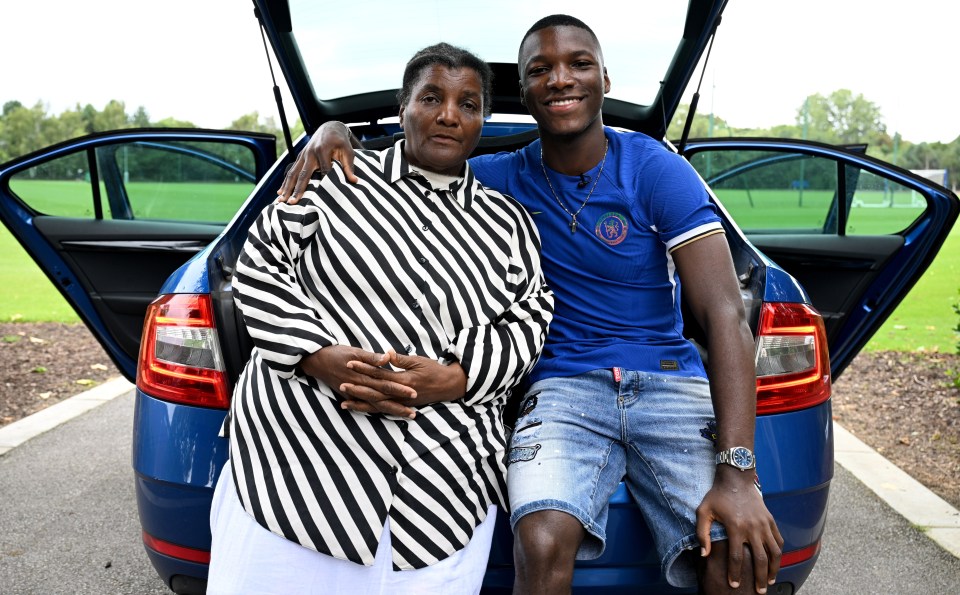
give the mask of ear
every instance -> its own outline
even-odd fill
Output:
[[[611,82],[607,72],[607,69],[604,65],[603,69],[604,89],[604,94],[609,94],[611,87]]]
[[[400,128],[402,131],[404,123],[404,118],[405,106],[401,106],[399,112],[399,122]]]
[[[520,104],[525,106],[526,105],[525,98],[525,90],[523,86],[523,82],[522,79],[518,81],[520,92]]]

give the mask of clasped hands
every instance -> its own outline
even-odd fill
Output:
[[[451,401],[464,396],[466,389],[466,373],[457,361],[446,366],[424,356],[401,355],[391,350],[380,354],[349,346],[332,345],[303,358],[300,365],[302,371],[320,380],[345,397],[342,408],[358,412],[387,414],[413,419],[416,414],[415,407],[442,401]],[[387,368],[388,363],[397,369]]]

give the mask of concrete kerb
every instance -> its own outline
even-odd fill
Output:
[[[834,422],[835,460],[903,517],[953,556],[960,558],[960,512],[854,436],[840,425]],[[118,377],[22,419],[0,428],[0,456],[30,439],[132,390],[135,386],[122,377]]]
[[[0,457],[26,441],[130,391],[135,386],[124,378],[118,377],[109,380],[91,389],[68,398],[38,412],[0,428]]]
[[[835,460],[909,522],[955,557],[960,558],[960,512],[952,506],[839,425],[834,422]]]

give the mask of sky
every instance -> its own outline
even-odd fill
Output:
[[[14,99],[29,107],[41,101],[51,115],[89,103],[101,110],[111,98],[125,101],[128,114],[143,106],[153,121],[171,117],[209,128],[227,127],[237,117],[253,111],[276,117],[270,72],[250,0],[168,0],[152,4],[122,0],[8,2],[0,14],[0,104]],[[699,112],[713,112],[736,128],[758,128],[794,123],[805,96],[846,88],[878,105],[888,130],[912,142],[951,142],[960,135],[960,78],[957,74],[953,42],[960,19],[960,3],[935,0],[729,0],[702,84]],[[286,100],[287,113],[293,112],[292,102]]]

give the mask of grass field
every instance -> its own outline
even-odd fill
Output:
[[[889,350],[906,351],[935,351],[955,353],[960,337],[953,330],[960,320],[951,306],[960,300],[960,222],[952,230],[933,263],[900,305],[866,346],[867,351]]]
[[[0,230],[0,297],[0,321],[31,321],[79,322],[79,318],[53,284],[39,268],[4,226]]]
[[[125,185],[134,217],[145,219],[181,220],[225,223],[230,220],[253,188],[253,183],[186,183],[130,182]],[[71,180],[25,180],[13,178],[10,188],[28,204],[41,213],[65,217],[93,217],[93,199],[90,182]],[[101,196],[107,196],[106,191],[101,182]],[[104,211],[109,211],[105,204]]]
[[[894,313],[866,347],[867,351],[886,350],[955,352],[958,339],[953,329],[959,321],[951,306],[960,300],[960,226],[956,226],[929,269]],[[79,319],[50,281],[38,268],[6,229],[2,227],[0,234],[0,321],[50,321],[75,322]],[[801,218],[771,217],[769,210],[749,208],[748,197],[720,196],[744,228],[768,226],[764,221],[789,219],[792,228],[796,224],[822,225],[822,212],[829,199],[807,191]],[[910,220],[915,214],[911,208],[886,209],[860,209],[864,227],[869,223],[870,231],[897,227],[905,216]],[[215,198],[194,202],[192,209],[199,209],[217,219],[215,211],[222,213],[226,207]],[[791,214],[801,211],[791,197]],[[204,190],[216,195],[215,185],[208,185]],[[761,204],[756,192],[752,198]],[[858,233],[869,233],[861,228]]]
[[[834,191],[808,190],[801,194],[797,191],[772,189],[750,190],[718,189],[715,193],[741,229],[748,233],[752,230],[786,230],[803,232],[820,233],[831,209],[834,195]],[[886,195],[880,191],[857,190],[848,215],[847,233],[853,235],[871,235],[895,233],[907,228],[924,210],[922,204],[915,203],[913,193],[904,191]],[[894,208],[883,207],[892,199]]]

